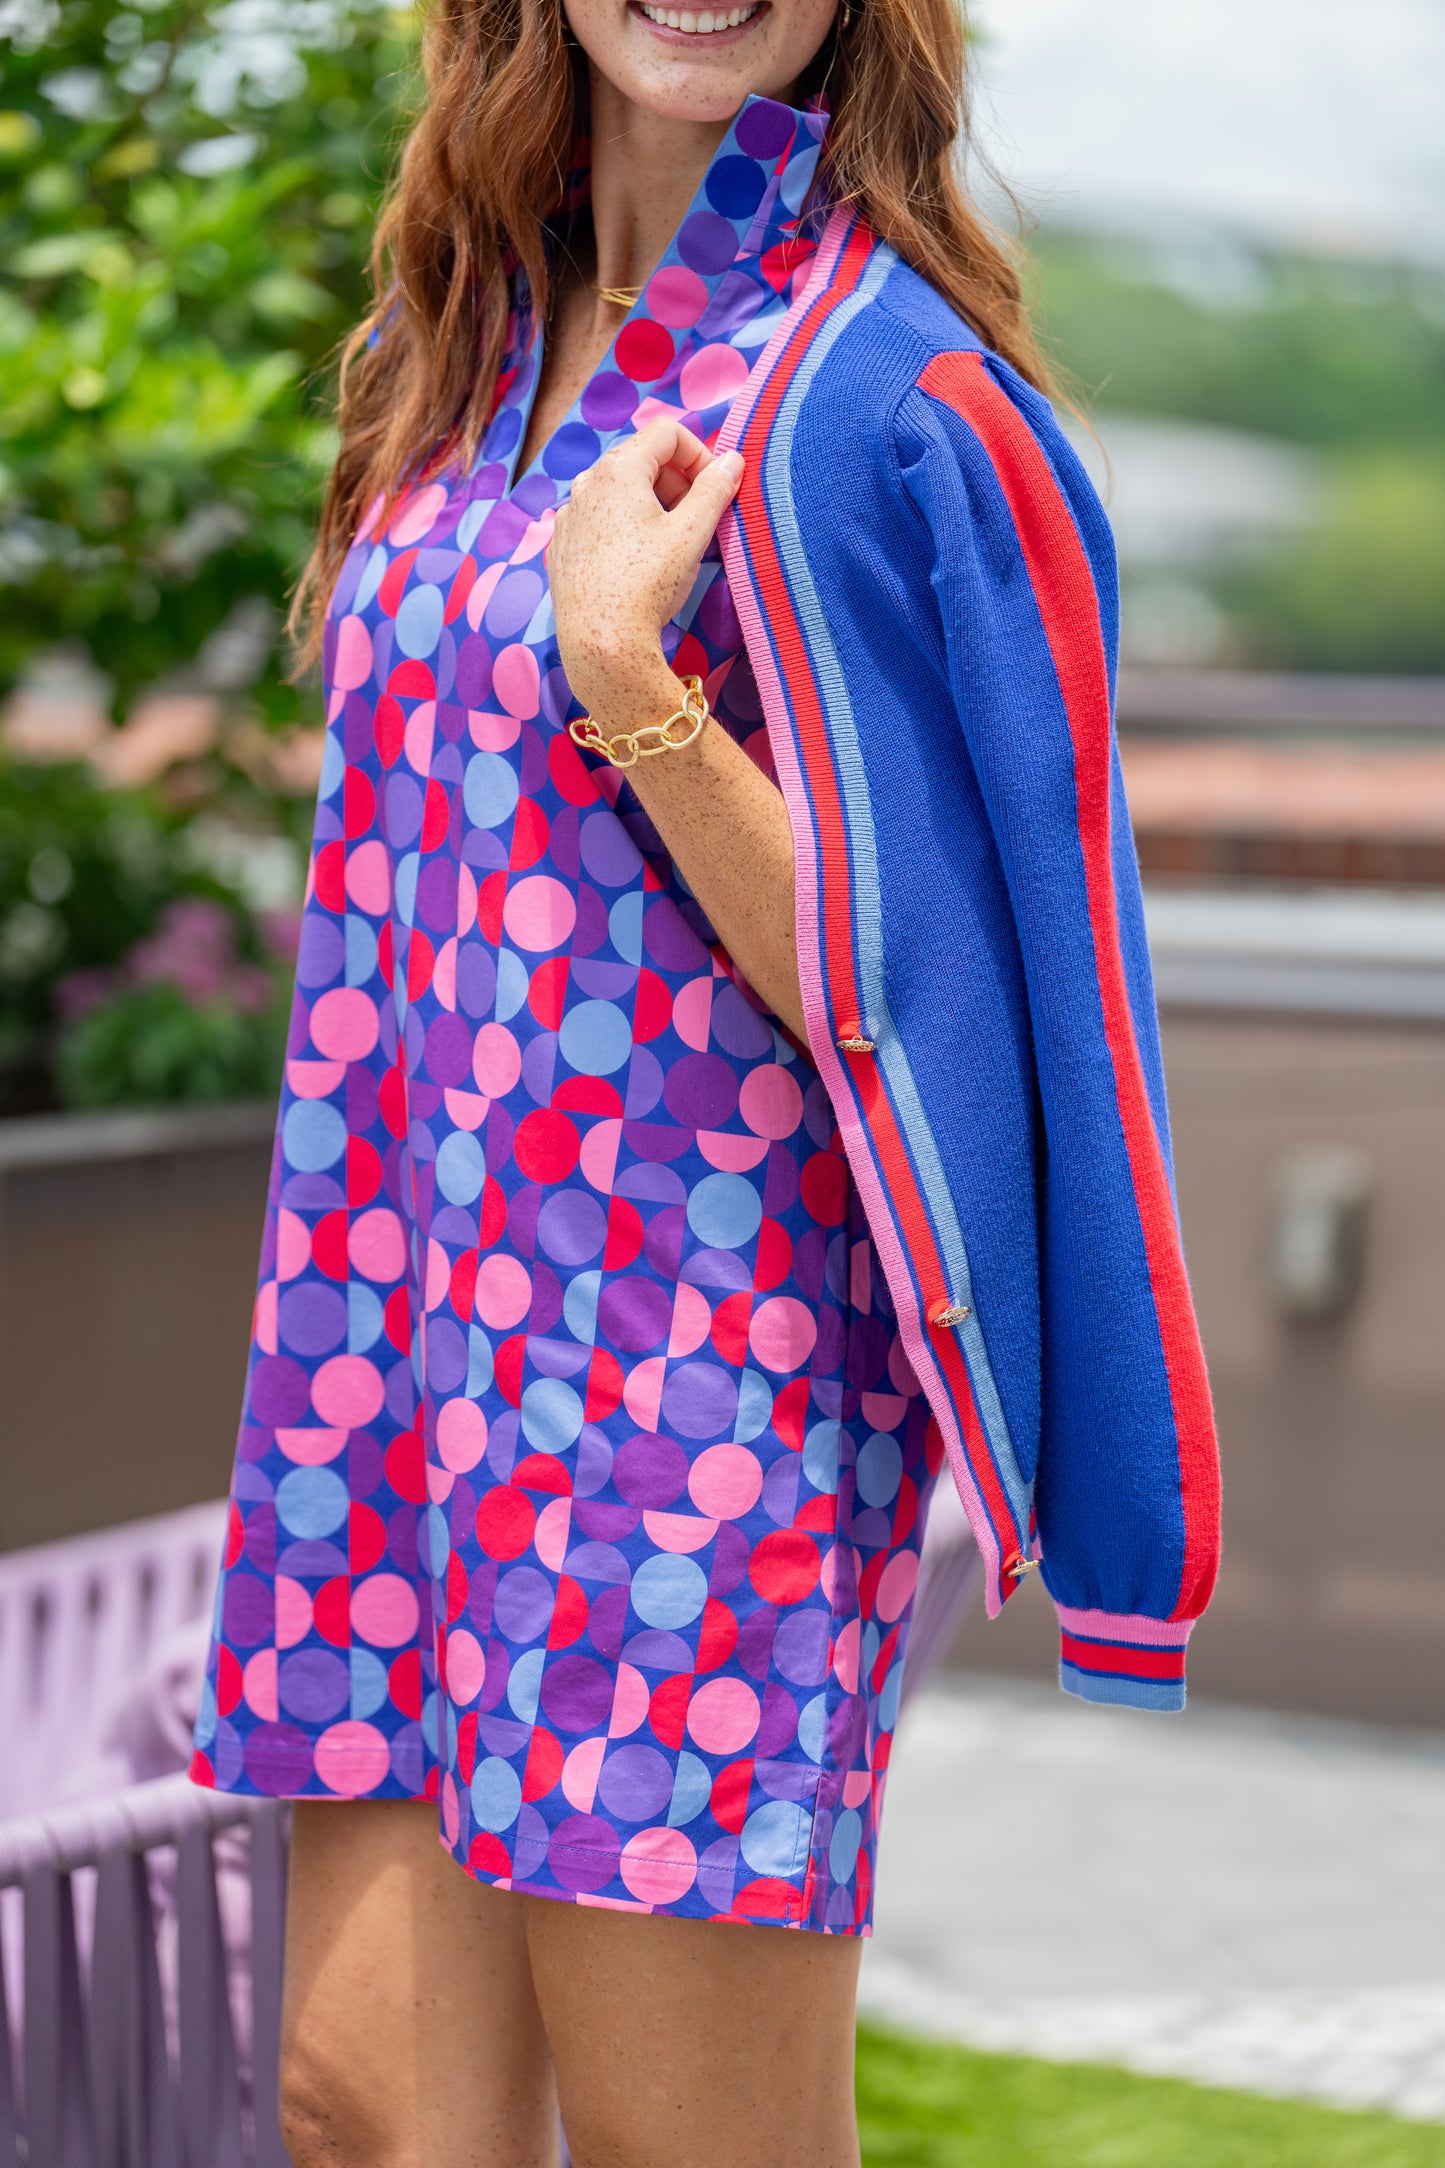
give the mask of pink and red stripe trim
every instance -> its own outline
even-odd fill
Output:
[[[1185,1676],[1185,1649],[1085,1640],[1064,1630],[1061,1639],[1061,1656],[1064,1663],[1082,1671],[1109,1677],[1121,1677],[1182,1684]]]
[[[1018,1584],[1007,1573],[1020,1549],[1006,1490],[998,1475],[961,1351],[951,1330],[926,1331],[914,1276],[928,1297],[948,1290],[925,1199],[877,1067],[870,1057],[844,1065],[833,1044],[862,1015],[853,957],[853,903],[847,830],[823,706],[765,502],[763,467],[769,436],[799,365],[827,315],[854,291],[878,243],[865,222],[846,212],[834,215],[799,314],[776,349],[766,349],[757,369],[762,389],[750,404],[745,391],[718,442],[737,445],[748,461],[724,540],[724,553],[756,666],[764,639],[772,643],[786,698],[770,666],[757,671],[797,841],[813,836],[818,858],[809,866],[799,850],[799,930],[805,1001],[815,1051],[829,1081],[845,1083],[859,1110],[862,1134],[844,1135],[861,1189],[897,1218],[902,1242],[886,1240],[878,1211],[870,1214],[911,1358],[926,1388],[941,1371],[943,1391],[929,1394],[988,1572],[988,1610],[994,1614]],[[789,714],[802,774],[790,790]],[[737,548],[738,531],[746,542],[746,559]]]

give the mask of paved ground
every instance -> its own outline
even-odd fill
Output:
[[[1039,1688],[972,1679],[929,1689],[906,1715],[897,1739],[885,1817],[874,1940],[864,1959],[864,2007],[902,2023],[984,2046],[1111,2063],[1445,2122],[1445,1738],[1194,1706],[1182,1719],[1092,1708]]]

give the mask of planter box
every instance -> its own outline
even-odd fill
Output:
[[[215,1498],[229,1487],[275,1117],[270,1104],[33,1118],[0,1123],[0,1551],[41,1542]]]

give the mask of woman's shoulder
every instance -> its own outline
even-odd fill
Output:
[[[840,292],[844,267],[840,262],[828,298],[832,305],[816,315],[806,353],[794,353],[790,384],[773,410],[794,432],[831,437],[837,458],[851,469],[894,458],[899,438],[914,439],[929,400],[958,407],[958,389],[977,380],[985,387],[980,397],[1007,400],[1034,434],[1052,439],[1060,434],[1051,404],[982,339],[950,302],[888,244],[875,240],[863,266]]]
[[[824,475],[835,502],[867,505],[874,539],[895,529],[899,548],[907,547],[907,532],[965,515],[1002,487],[1022,512],[1025,499],[1065,499],[1092,555],[1110,552],[1106,519],[1088,477],[1049,399],[981,339],[943,295],[885,244],[878,243],[852,294],[822,318],[789,429],[790,466]]]

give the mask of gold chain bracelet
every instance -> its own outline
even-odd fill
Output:
[[[589,714],[569,724],[569,736],[582,749],[600,754],[616,768],[631,769],[639,759],[686,748],[696,740],[711,711],[699,676],[685,677],[682,705],[661,724],[644,726],[636,732],[621,732],[609,739]],[[670,734],[676,724],[690,725],[683,737]]]

